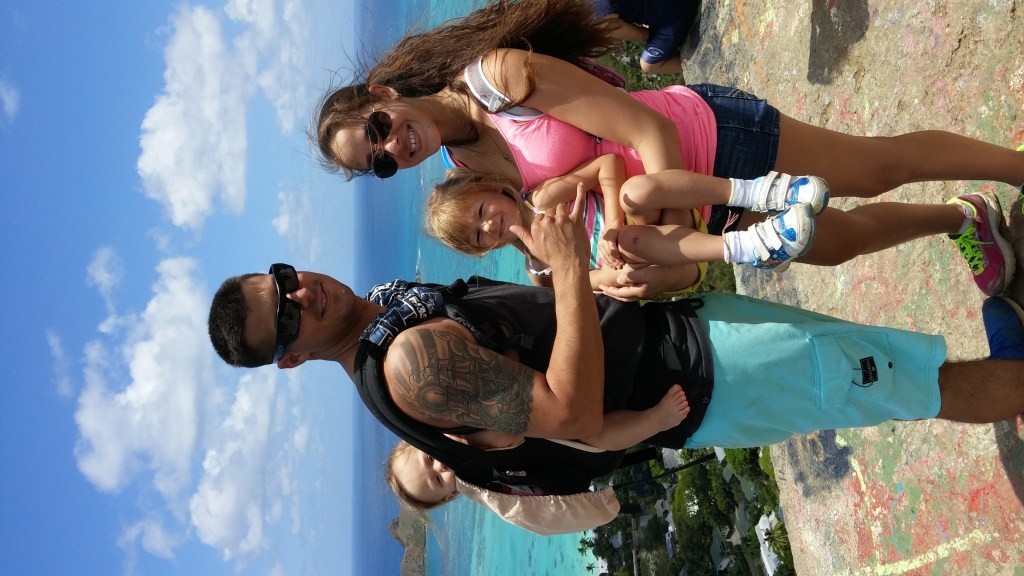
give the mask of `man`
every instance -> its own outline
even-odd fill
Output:
[[[696,0],[593,0],[595,13],[613,24],[613,37],[621,40],[637,42],[644,45],[640,58],[640,68],[648,74],[677,74],[682,72],[683,62],[679,51],[695,21],[701,3]]]
[[[545,439],[575,439],[601,430],[603,412],[619,409],[641,409],[653,405],[674,382],[684,384],[693,412],[680,426],[653,438],[652,443],[667,446],[756,446],[782,441],[790,435],[820,429],[867,426],[891,419],[939,418],[976,423],[1001,421],[1024,411],[1024,328],[1011,309],[993,304],[985,311],[1002,314],[986,325],[1000,343],[987,360],[945,362],[945,342],[941,337],[849,323],[815,313],[734,295],[706,295],[692,307],[687,303],[625,303],[592,294],[586,272],[588,243],[577,221],[579,201],[571,214],[564,206],[536,218],[531,229],[512,228],[529,250],[551,266],[554,289],[482,284],[448,307],[431,291],[391,284],[374,294],[384,306],[356,297],[349,288],[327,276],[275,265],[269,274],[229,278],[215,296],[210,315],[210,337],[220,356],[233,365],[257,366],[275,361],[280,368],[293,368],[309,360],[335,360],[359,383],[362,396],[376,416],[406,438],[420,439],[442,430],[471,437],[475,428]],[[511,478],[527,472],[502,467],[510,452],[492,458],[488,465]],[[546,473],[574,473],[574,462],[553,458]],[[441,458],[445,448],[432,440],[416,446]],[[579,472],[580,480],[596,475],[596,468]],[[549,453],[555,449],[545,444],[538,452]],[[475,481],[489,482],[486,470]]]

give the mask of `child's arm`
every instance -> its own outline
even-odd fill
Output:
[[[685,394],[679,385],[673,385],[659,403],[653,407],[643,411],[619,410],[604,414],[604,425],[601,433],[581,439],[581,441],[592,446],[609,450],[622,450],[638,444],[658,433],[675,427],[687,416],[690,410]]]
[[[525,437],[521,435],[513,435],[490,430],[481,430],[481,431],[470,433],[460,437],[448,435],[451,438],[477,448],[484,450],[491,450],[515,447],[523,441]]]
[[[559,204],[569,202],[575,197],[577,184],[581,182],[588,191],[599,187],[602,193],[604,202],[604,232],[598,246],[598,251],[604,264],[613,268],[621,268],[623,262],[618,252],[616,240],[618,231],[624,224],[625,218],[620,196],[620,189],[625,178],[625,167],[622,158],[615,154],[606,154],[580,164],[568,174],[550,179],[542,183],[530,193],[530,199],[535,207],[541,210],[547,210]]]

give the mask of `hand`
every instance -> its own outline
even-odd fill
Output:
[[[621,269],[625,263],[622,259],[618,247],[617,239],[619,234],[619,228],[606,228],[601,238],[598,243],[598,252],[601,259],[601,266],[616,269]]]
[[[590,253],[589,242],[581,221],[581,217],[585,188],[581,182],[577,187],[577,194],[571,212],[566,204],[560,204],[545,213],[535,215],[530,230],[518,225],[513,225],[508,229],[519,238],[530,253],[550,266],[553,271],[570,267],[589,269]]]
[[[683,279],[689,277],[687,267],[644,266],[642,267],[626,264],[619,275],[615,284],[601,285],[600,288],[605,295],[624,301],[634,301],[653,298],[663,293],[684,288],[690,284]]]

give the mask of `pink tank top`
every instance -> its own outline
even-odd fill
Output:
[[[530,119],[511,118],[498,114],[489,115],[509,146],[523,181],[523,189],[531,190],[546,180],[568,173],[585,161],[610,153],[618,154],[624,159],[627,177],[645,173],[642,161],[635,150],[607,140],[601,141],[577,128],[551,116],[543,115]],[[716,122],[712,111],[700,96],[683,86],[670,86],[658,91],[631,92],[631,96],[675,121],[681,149],[683,165],[689,171],[709,175],[713,174],[715,153],[717,142]]]

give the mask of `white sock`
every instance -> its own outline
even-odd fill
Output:
[[[750,230],[725,232],[723,235],[724,245],[724,261],[728,263],[753,264],[755,260],[755,254],[753,240]]]
[[[727,203],[728,206],[750,208],[756,204],[755,192],[758,182],[761,178],[753,180],[749,180],[729,178],[732,186],[730,199]]]

